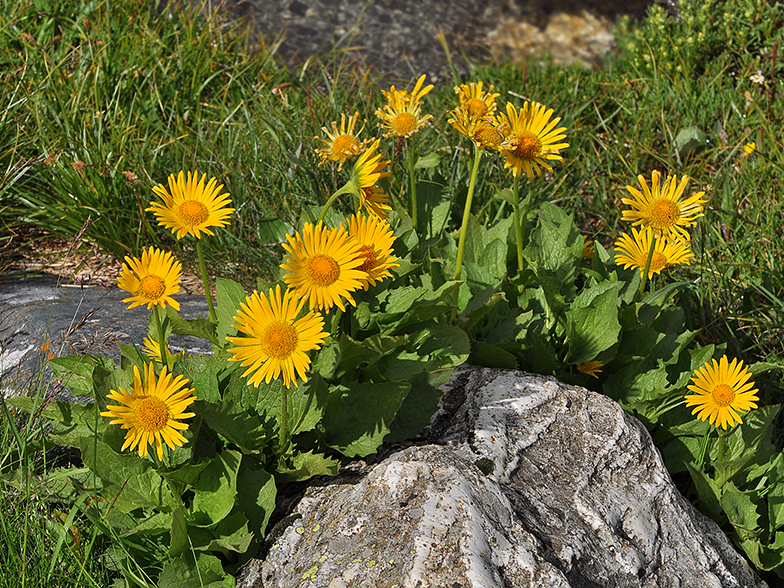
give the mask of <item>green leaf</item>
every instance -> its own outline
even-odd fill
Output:
[[[512,369],[518,369],[518,364],[515,356],[497,345],[493,345],[487,344],[481,341],[474,341],[471,347],[471,353],[468,359],[468,363],[479,366]]]
[[[674,140],[673,147],[675,151],[681,159],[705,149],[709,146],[706,133],[699,128],[694,126],[689,126],[679,131]]]
[[[276,478],[283,482],[291,482],[305,480],[318,475],[326,475],[333,476],[337,474],[339,469],[340,463],[333,458],[320,453],[315,453],[311,450],[306,453],[297,453],[290,457],[287,464],[279,464]]]
[[[134,535],[158,535],[170,531],[172,524],[172,513],[162,513],[158,512],[144,519],[136,525],[121,532],[119,536],[124,537]]]
[[[599,354],[618,342],[621,326],[618,319],[618,313],[621,301],[619,295],[622,283],[605,281],[584,290],[577,296],[567,311],[567,336],[568,352],[565,362],[574,364],[595,360]]]
[[[411,380],[411,388],[404,400],[390,428],[390,432],[386,439],[386,443],[394,443],[407,440],[421,433],[437,410],[442,393],[438,386],[447,383],[453,369],[432,373],[420,373]]]
[[[194,495],[190,510],[189,525],[208,527],[212,526],[219,522],[229,514],[233,508],[237,492],[236,481],[242,457],[238,451],[228,450],[221,453],[209,462],[193,485]]]
[[[69,356],[52,359],[48,362],[56,377],[63,379],[63,384],[69,388],[74,396],[94,396],[94,383],[96,372],[103,372],[104,377],[115,370],[114,361],[110,358],[94,355],[84,355],[80,356]]]
[[[203,317],[199,317],[194,319],[183,319],[179,315],[170,305],[166,310],[168,319],[172,328],[172,332],[179,335],[183,335],[199,337],[219,346],[223,345],[216,335],[216,325],[208,319]]]
[[[221,401],[218,379],[219,372],[225,367],[225,363],[212,356],[204,355],[196,355],[191,357],[187,357],[177,361],[174,367],[174,373],[184,376],[190,381],[188,385],[194,389],[194,394],[198,400],[214,403]]]
[[[419,156],[414,166],[414,169],[427,169],[437,167],[440,163],[440,154],[432,152],[420,157]]]
[[[723,488],[723,492],[721,498],[721,505],[729,520],[742,540],[757,539],[761,532],[761,529],[758,523],[759,515],[757,511],[757,505],[752,501],[751,494],[753,493],[742,492],[737,489],[732,482],[727,482]]]
[[[275,245],[284,242],[287,234],[293,234],[294,228],[292,225],[278,218],[263,218],[255,221],[256,225],[256,230],[257,240],[259,244],[270,245]]]
[[[525,258],[531,265],[537,277],[542,281],[545,274],[551,278],[548,282],[554,284],[556,291],[565,294],[573,292],[577,266],[581,266],[583,239],[572,218],[555,205],[545,202],[538,211],[539,221],[531,234],[529,243],[523,253]]]
[[[236,584],[234,577],[225,573],[220,560],[215,556],[205,553],[185,553],[171,561],[164,563],[163,568],[158,580],[158,588],[235,588]]]
[[[137,347],[118,343],[118,347],[121,354],[120,364],[122,368],[129,368],[127,367],[135,366],[142,371],[146,362],[147,364],[150,360],[143,355]]]
[[[375,452],[390,431],[390,427],[404,399],[411,389],[410,382],[396,382],[366,383],[349,382],[344,385],[336,386],[331,390],[328,410],[323,421],[324,439],[328,445],[349,457],[363,457]]]
[[[245,292],[242,286],[234,281],[223,278],[217,278],[216,283],[216,309],[218,322],[216,328],[217,346],[224,348],[227,343],[224,337],[236,335],[236,331],[232,326],[235,322],[234,318],[240,309],[246,298]]]
[[[700,503],[702,506],[701,510],[710,516],[715,520],[718,520],[723,511],[721,500],[722,492],[709,476],[707,476],[703,470],[699,468],[693,463],[688,463],[686,466],[695,485]]]
[[[189,538],[194,550],[201,551],[219,552],[227,556],[230,552],[243,553],[247,551],[253,540],[253,533],[249,530],[248,521],[239,509],[234,509],[229,515],[224,518],[214,528],[208,529],[201,527],[189,527]]]
[[[266,527],[275,508],[277,491],[274,477],[259,466],[257,462],[245,456],[237,480],[237,504],[249,522],[250,528],[259,538],[264,537]]]
[[[299,433],[312,430],[321,420],[326,409],[328,393],[327,387],[319,374],[313,374],[307,382],[288,389],[288,407],[287,411],[290,425],[290,432],[292,436]]]
[[[186,517],[186,511],[184,506],[178,506],[171,515],[170,540],[169,548],[167,553],[170,558],[176,558],[186,553],[190,547]]]
[[[431,324],[423,327],[410,337],[407,345],[379,359],[376,363],[379,371],[388,379],[394,381],[406,381],[424,372],[435,372],[439,370],[450,370],[466,361],[470,353],[470,343],[467,335],[463,330],[451,325],[439,325]]]

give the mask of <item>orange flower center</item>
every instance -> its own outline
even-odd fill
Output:
[[[361,245],[360,256],[364,257],[363,263],[356,269],[369,273],[376,267],[377,263],[377,255],[375,250],[371,247],[363,244]]]
[[[717,406],[723,408],[731,405],[735,398],[735,393],[732,387],[726,384],[719,384],[713,389],[712,394],[713,399]]]
[[[331,147],[331,153],[333,156],[343,160],[355,154],[359,148],[359,143],[355,136],[348,134],[342,134],[335,138]]]
[[[490,125],[483,123],[479,123],[474,132],[474,138],[482,148],[483,147],[497,148],[503,140],[503,135],[498,129]]]
[[[150,274],[145,276],[141,279],[137,295],[149,300],[158,300],[165,294],[165,281],[157,275]]]
[[[658,251],[654,251],[653,255],[651,259],[650,267],[650,271],[659,272],[667,267],[668,267],[668,261],[665,255]]]
[[[542,144],[538,136],[534,133],[528,131],[524,131],[515,135],[515,142],[516,146],[513,152],[518,158],[525,160],[533,160],[541,155]]]
[[[390,125],[395,134],[399,136],[405,136],[415,131],[417,127],[417,119],[413,114],[406,112],[396,115],[391,121]]]
[[[676,224],[680,216],[680,209],[671,199],[660,198],[653,201],[649,207],[649,214],[651,225],[655,228],[659,229],[670,228]]]
[[[188,226],[195,226],[205,222],[209,216],[209,212],[207,208],[202,202],[191,200],[186,200],[177,208],[177,215],[182,222]]]
[[[289,322],[279,321],[269,325],[265,328],[261,337],[261,344],[265,352],[270,356],[276,358],[288,358],[296,349],[299,338],[296,330]]]
[[[476,98],[472,98],[465,103],[465,107],[469,115],[474,118],[480,118],[484,116],[487,112],[488,108],[485,102],[480,99]]]
[[[163,430],[167,424],[170,417],[170,413],[168,408],[164,402],[159,398],[151,396],[147,396],[137,400],[133,408],[133,412],[136,422],[141,429],[148,432],[154,432]]]
[[[309,281],[320,287],[328,287],[338,280],[340,273],[340,268],[338,264],[332,257],[323,254],[319,254],[311,257],[306,261],[304,269]]]

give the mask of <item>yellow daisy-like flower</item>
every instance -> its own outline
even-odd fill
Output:
[[[143,343],[144,348],[142,350],[143,353],[158,363],[162,363],[161,351],[161,347],[159,343],[148,336],[145,336]],[[186,352],[182,351],[173,355],[167,344],[166,349],[167,356],[177,359],[183,358]]]
[[[497,106],[494,100],[501,94],[493,92],[494,86],[490,84],[487,91],[483,91],[483,82],[479,81],[454,87],[454,91],[458,96],[461,106],[473,120],[491,120],[495,113]]]
[[[205,186],[206,173],[198,180],[198,171],[188,172],[186,180],[183,170],[175,179],[174,173],[168,177],[169,191],[162,185],[153,186],[153,191],[162,199],[164,203],[154,202],[145,210],[154,212],[160,225],[171,230],[178,240],[186,234],[190,234],[197,238],[201,238],[201,231],[209,235],[214,234],[209,227],[222,227],[228,224],[227,217],[236,210],[227,206],[232,202],[228,194],[221,194],[224,185],[218,186],[216,178],[211,178]]]
[[[632,194],[633,198],[623,198],[621,202],[632,207],[632,210],[622,210],[622,220],[633,222],[634,226],[643,225],[651,227],[657,235],[668,240],[690,241],[690,235],[686,229],[696,224],[696,219],[703,216],[704,192],[700,191],[689,197],[682,199],[689,177],[684,175],[678,184],[676,175],[669,176],[661,186],[661,172],[653,170],[650,189],[643,175],[637,176],[642,188],[642,192],[631,186],[627,186],[627,190]]]
[[[632,227],[633,237],[625,233],[615,242],[615,247],[618,252],[615,256],[615,261],[626,269],[631,267],[639,269],[642,275],[651,248],[652,240],[656,239],[656,243],[649,269],[649,279],[668,267],[678,264],[689,264],[689,260],[694,256],[688,244],[680,241],[668,242],[664,239],[656,237],[654,231],[648,227],[643,227],[640,231]]]
[[[499,148],[501,155],[506,156],[505,168],[511,167],[514,177],[519,177],[523,170],[530,180],[542,175],[540,166],[552,172],[552,168],[546,160],[563,160],[557,152],[570,146],[564,142],[566,127],[555,128],[562,118],[558,117],[550,120],[554,111],[541,104],[525,102],[518,112],[514,105],[507,103],[507,115],[500,115],[496,126],[505,131],[506,138]]]
[[[425,125],[432,115],[421,115],[421,98],[432,90],[433,85],[423,86],[425,75],[423,74],[417,81],[411,94],[405,90],[396,90],[394,84],[388,92],[381,90],[388,102],[384,108],[378,108],[374,113],[381,121],[377,125],[384,130],[383,137],[409,137]]]
[[[280,267],[288,272],[283,278],[288,286],[297,292],[299,296],[308,300],[311,310],[328,310],[334,305],[345,311],[342,297],[352,305],[357,306],[350,293],[362,287],[366,275],[360,268],[364,259],[360,245],[350,237],[342,225],[337,229],[329,229],[320,222],[315,226],[311,223],[306,223],[301,234],[297,233],[294,237],[287,235],[288,243],[281,244],[288,253]]]
[[[314,149],[323,160],[319,163],[319,167],[331,161],[339,161],[338,171],[342,170],[343,165],[348,158],[358,155],[365,149],[368,139],[359,141],[358,136],[363,131],[364,125],[358,132],[354,130],[360,113],[355,111],[355,114],[347,119],[345,114],[341,113],[341,121],[339,129],[336,122],[332,122],[332,133],[325,127],[320,128],[328,136],[328,140],[317,136],[315,139],[326,144],[327,149]]]
[[[186,440],[179,431],[187,430],[188,424],[179,421],[193,417],[195,413],[185,411],[196,399],[191,388],[183,388],[189,381],[182,376],[173,377],[164,366],[159,377],[155,377],[154,364],[145,364],[143,381],[137,367],[134,365],[134,382],[130,391],[120,388],[119,392],[111,389],[108,399],[120,402],[120,405],[107,405],[107,410],[100,416],[115,418],[109,424],[120,424],[122,429],[128,429],[121,451],[129,447],[132,452],[138,447],[139,455],[145,458],[148,454],[148,446],[155,443],[159,460],[163,458],[162,440],[172,449],[183,444]]]
[[[597,374],[603,372],[600,368],[604,365],[602,361],[588,361],[577,365],[577,369],[582,373],[593,377],[599,379]]]
[[[690,385],[686,387],[695,394],[685,396],[686,406],[695,406],[692,412],[701,420],[709,420],[710,424],[725,429],[729,426],[742,423],[740,414],[757,407],[757,389],[752,389],[755,383],[748,381],[751,375],[740,360],[734,359],[729,364],[725,354],[718,362],[714,359],[697,369]]]
[[[360,193],[360,208],[367,209],[371,214],[384,220],[388,219],[391,208],[389,198],[382,189],[374,185],[382,178],[387,177],[391,174],[384,169],[390,161],[383,159],[383,155],[376,152],[380,144],[380,140],[376,139],[358,159],[354,168],[353,180]]]
[[[751,142],[744,145],[744,151],[746,156],[753,154],[756,150],[756,142]]]
[[[361,248],[362,264],[357,268],[365,273],[362,282],[365,292],[371,286],[392,275],[389,270],[399,267],[398,258],[392,255],[392,249],[395,238],[391,227],[387,222],[372,216],[368,217],[357,213],[348,219],[348,234],[359,243]]]
[[[480,119],[473,119],[466,108],[460,106],[450,112],[450,117],[447,122],[460,132],[468,137],[480,148],[486,148],[499,149],[505,138],[503,132],[493,124],[494,120]]]
[[[586,236],[584,236],[584,241],[582,251],[582,257],[585,259],[592,260],[595,256],[595,241],[591,240]]]
[[[301,318],[297,319],[305,300],[288,288],[282,295],[280,285],[269,291],[269,297],[255,292],[246,298],[234,319],[236,323],[233,327],[248,336],[226,337],[228,341],[237,346],[226,350],[234,355],[229,361],[242,361],[241,367],[248,367],[243,376],[253,373],[248,382],[258,387],[262,380],[268,382],[282,377],[284,384],[288,389],[293,381],[297,385],[297,378],[307,382],[306,372],[310,365],[310,359],[306,352],[320,348],[323,341],[330,333],[323,331],[324,321],[321,315],[311,311]]]
[[[174,258],[172,253],[150,247],[148,250],[143,250],[141,259],[126,256],[119,275],[117,279],[119,287],[133,296],[126,298],[122,302],[131,302],[129,309],[144,305],[149,309],[155,304],[165,308],[167,303],[177,310],[181,309],[179,303],[170,296],[180,291],[182,264]]]

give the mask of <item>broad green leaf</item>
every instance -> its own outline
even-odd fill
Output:
[[[463,330],[453,326],[432,324],[424,327],[411,337],[408,345],[379,359],[376,363],[378,370],[388,379],[394,381],[406,381],[424,372],[430,373],[440,370],[450,370],[466,361],[470,353],[470,343],[466,334]]]
[[[297,386],[293,386],[287,390],[288,398],[288,411],[290,432],[292,436],[299,433],[312,430],[321,420],[326,408],[328,392],[326,385],[319,374],[312,374],[308,381]]]
[[[210,527],[224,519],[231,511],[234,505],[237,491],[236,482],[241,460],[241,453],[231,450],[225,450],[209,462],[193,485],[194,495],[190,510],[189,525],[197,526]]]
[[[414,166],[414,169],[427,169],[437,167],[440,163],[440,154],[432,152],[420,157],[419,156]]]
[[[201,317],[193,319],[182,319],[172,307],[167,307],[167,317],[172,327],[172,332],[179,335],[185,335],[199,337],[219,346],[223,346],[223,342],[219,340],[216,334],[216,326],[209,319]]]
[[[235,588],[236,584],[234,577],[224,572],[221,562],[217,557],[206,553],[194,553],[186,552],[171,561],[164,563],[163,568],[158,580],[158,588]]]
[[[49,364],[56,377],[63,379],[63,384],[69,388],[74,396],[87,396],[94,397],[94,383],[96,372],[104,372],[105,375],[115,370],[114,361],[110,358],[94,355],[83,355],[81,356],[69,356],[50,359]]]
[[[259,244],[270,245],[278,244],[286,241],[286,235],[293,233],[294,227],[290,224],[278,218],[263,218],[255,220],[257,239]]]
[[[333,476],[337,474],[339,469],[340,463],[335,459],[320,453],[315,453],[311,450],[306,453],[297,453],[290,457],[287,465],[280,464],[277,469],[276,479],[285,482],[291,482],[305,480],[318,475],[326,475]]]
[[[264,537],[266,527],[275,508],[277,491],[274,477],[262,468],[253,460],[244,455],[243,462],[237,480],[237,504],[249,522],[249,528],[260,538]]]
[[[227,345],[225,338],[227,336],[234,336],[237,332],[232,326],[235,322],[234,318],[241,309],[241,304],[245,302],[246,296],[245,292],[242,286],[234,281],[219,277],[216,281],[216,309],[218,322],[216,328],[217,345],[223,348]]]
[[[581,264],[583,239],[572,218],[554,205],[544,202],[538,212],[539,221],[530,236],[530,240],[523,253],[525,258],[531,265],[538,278],[542,280],[544,275],[550,276],[553,284],[564,294],[572,292],[576,273],[576,267]]]
[[[190,542],[195,550],[199,551],[218,552],[226,555],[230,552],[243,553],[247,551],[253,539],[253,533],[249,530],[247,518],[238,509],[234,509],[229,515],[222,519],[218,525],[211,529],[189,527],[189,536]]]
[[[177,361],[173,369],[175,374],[185,376],[189,381],[188,386],[194,388],[194,394],[198,400],[214,403],[221,401],[218,380],[219,373],[226,365],[212,356],[204,355],[196,355],[191,357],[187,357]]]
[[[120,533],[121,538],[132,535],[158,535],[170,531],[172,524],[172,514],[168,513],[161,513],[159,512],[145,518],[135,526],[127,529]]]
[[[349,382],[343,385],[333,387],[330,393],[329,407],[323,421],[323,438],[328,445],[349,457],[363,457],[375,452],[390,431],[390,427],[404,399],[411,388],[410,382],[367,382],[363,383]]]
[[[760,515],[757,511],[757,506],[752,500],[752,495],[757,493],[746,492],[742,492],[737,489],[732,482],[727,482],[722,489],[721,505],[729,520],[742,540],[757,539],[762,531],[758,523]]]
[[[468,359],[468,363],[479,366],[512,369],[518,369],[518,362],[514,355],[496,345],[490,345],[480,341],[474,341],[471,347],[471,353]]]
[[[140,371],[143,370],[145,364],[150,362],[150,359],[143,355],[139,349],[135,346],[126,345],[118,343],[118,347],[121,354],[120,364],[124,369],[134,365],[140,369]]]
[[[621,301],[619,293],[622,283],[605,281],[584,290],[577,296],[567,311],[567,336],[568,352],[565,362],[575,364],[595,360],[599,354],[618,342],[621,327],[617,317]]]
[[[693,463],[688,463],[686,466],[695,485],[700,503],[702,505],[701,510],[715,520],[719,519],[723,511],[721,500],[722,490],[716,486],[712,479]]]
[[[429,423],[438,408],[438,404],[443,393],[438,387],[447,382],[453,370],[450,369],[432,373],[420,373],[411,380],[411,388],[402,403],[390,428],[390,432],[386,439],[386,443],[394,443],[410,439],[415,436],[420,434]]]
[[[169,558],[176,558],[186,553],[190,548],[190,542],[188,537],[187,516],[186,510],[184,506],[178,506],[172,513],[170,517],[170,539],[168,551]]]

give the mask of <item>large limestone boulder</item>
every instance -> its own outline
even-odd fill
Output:
[[[276,529],[264,558],[252,561],[240,574],[238,587],[390,588],[645,587],[764,587],[720,530],[677,492],[646,429],[609,398],[550,378],[506,370],[466,368],[454,376],[442,402],[442,408],[419,446],[415,444],[322,487],[310,487],[285,522]]]

